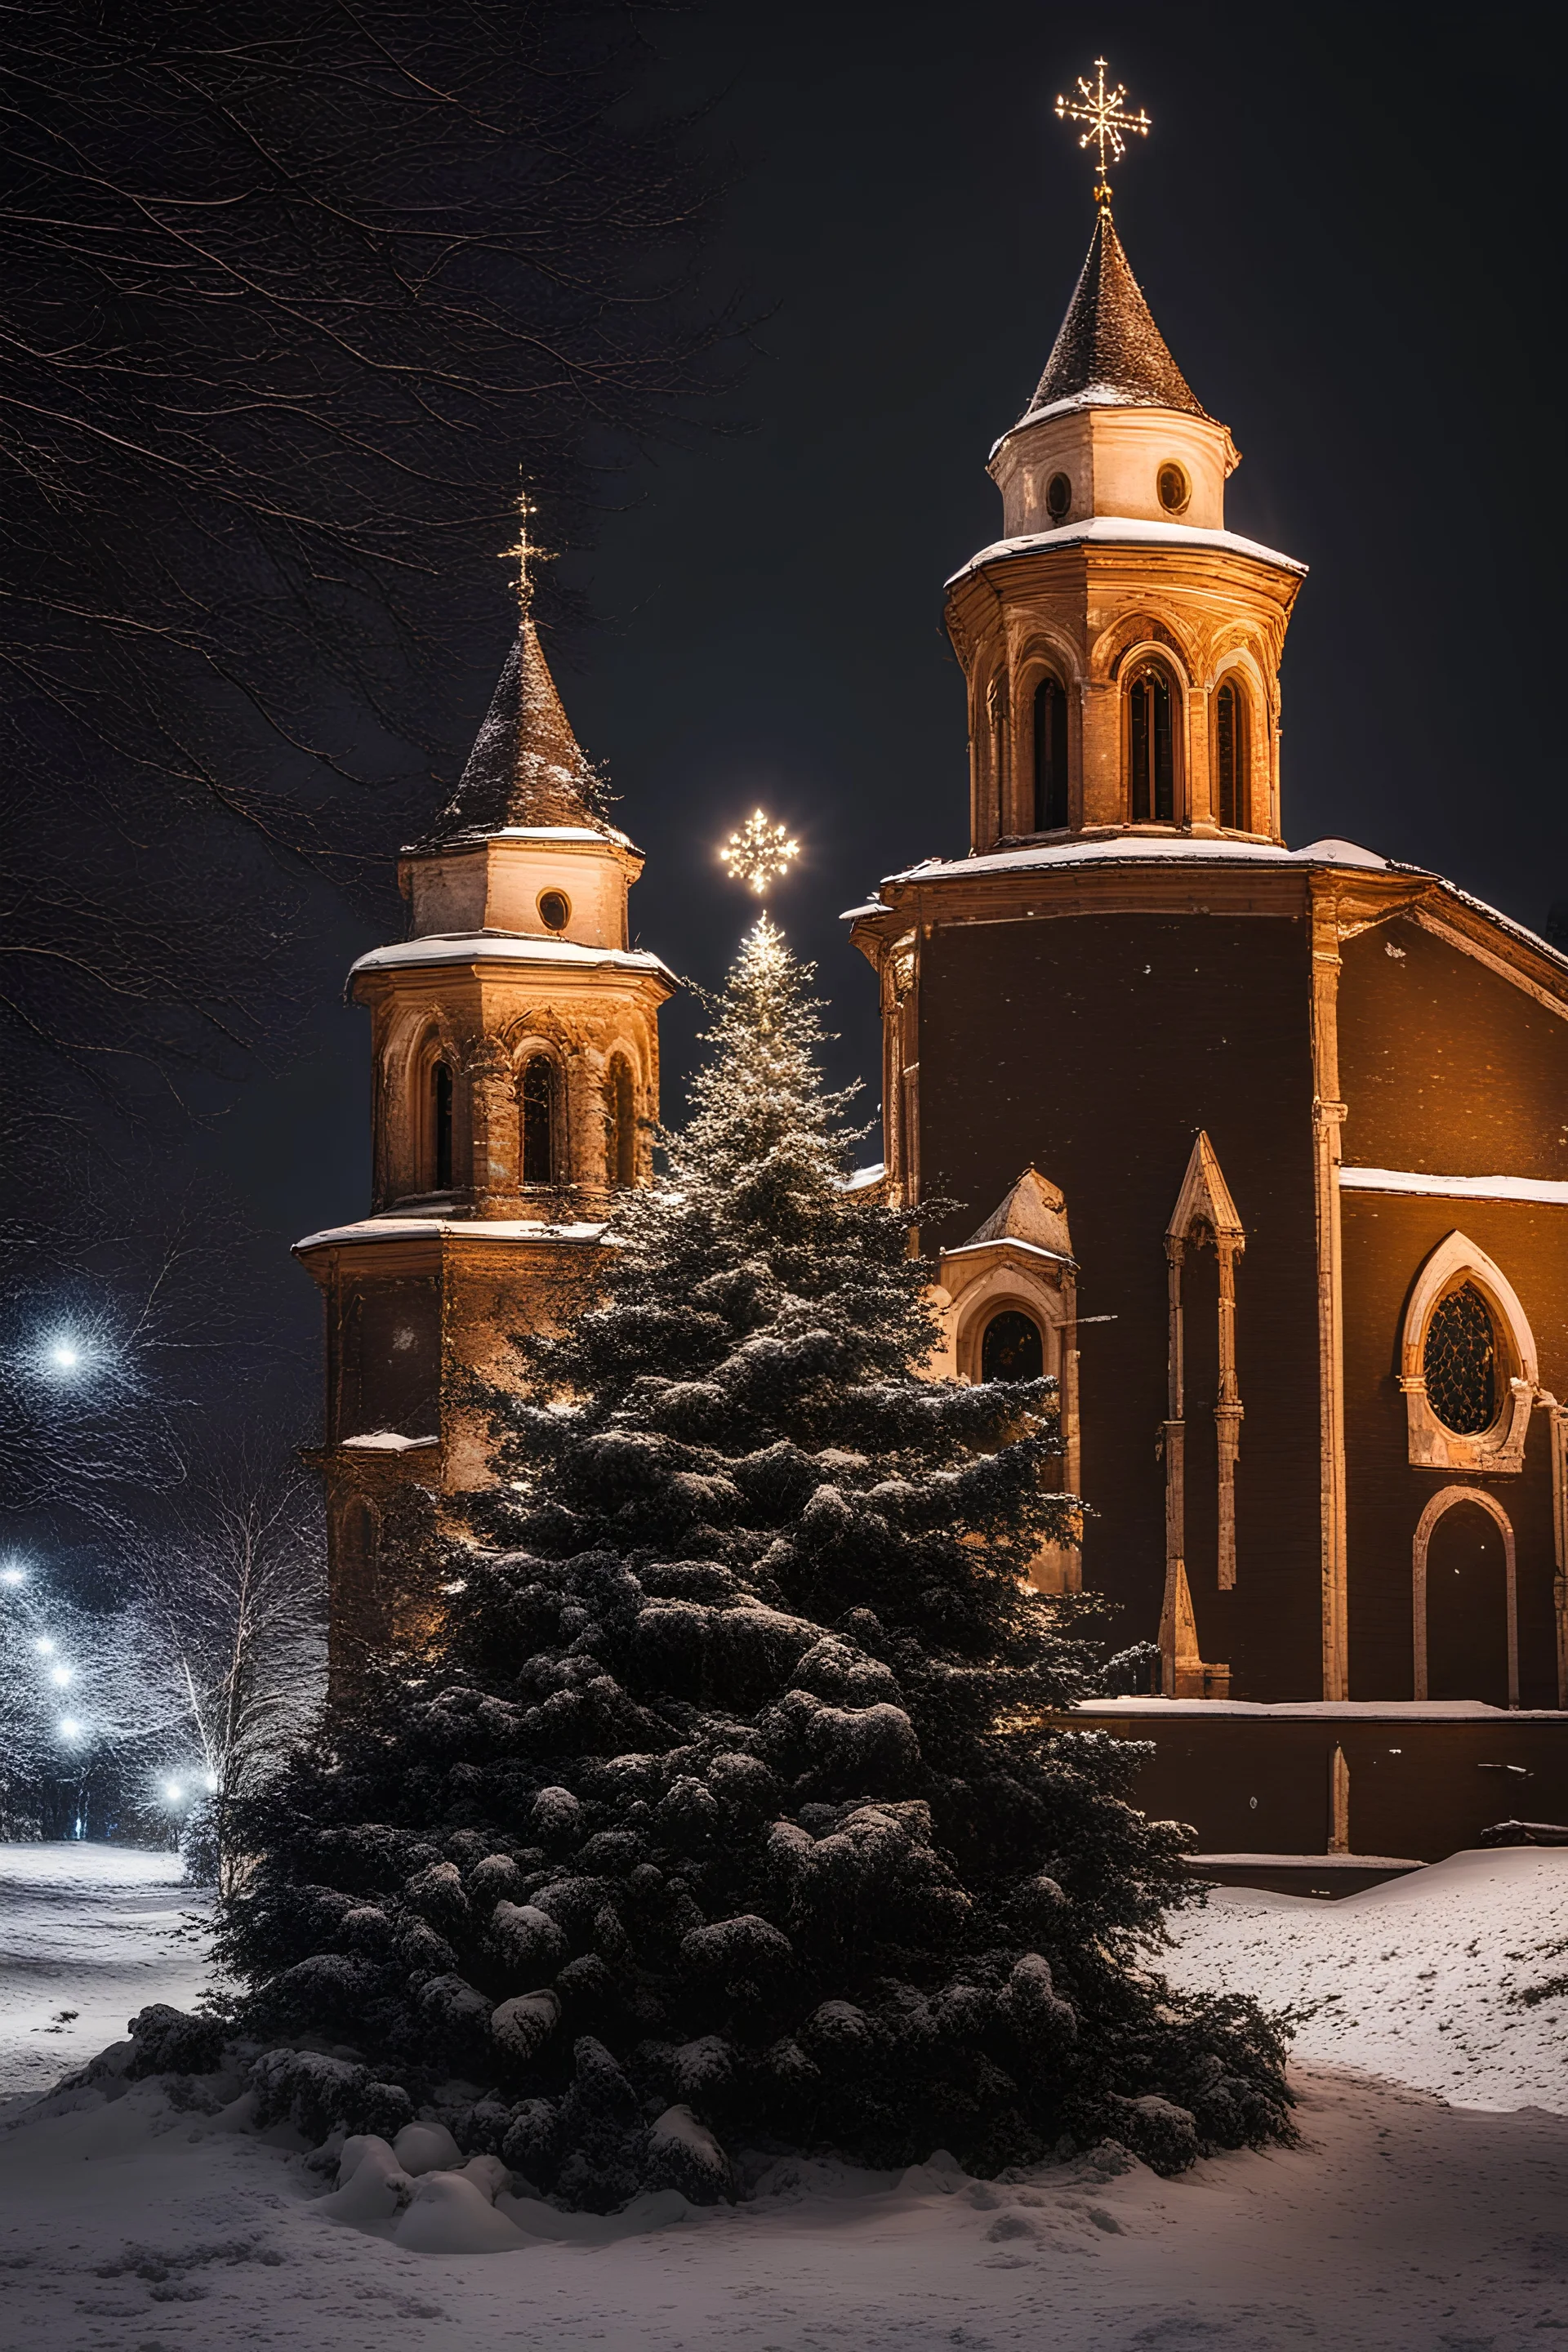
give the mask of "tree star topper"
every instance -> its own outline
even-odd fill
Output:
[[[770,884],[784,876],[800,850],[800,843],[787,835],[784,827],[771,821],[760,807],[719,851],[720,858],[731,878],[739,880],[761,897],[766,894]]]
[[[1147,136],[1152,121],[1142,109],[1134,115],[1125,110],[1126,89],[1120,83],[1109,91],[1105,83],[1106,59],[1097,58],[1097,82],[1092,88],[1085,77],[1078,77],[1079,100],[1058,97],[1055,110],[1059,120],[1086,125],[1078,141],[1080,149],[1098,148],[1098,170],[1094,198],[1101,213],[1109,215],[1111,192],[1107,176],[1108,158],[1120,162],[1126,152],[1126,133]]]
[[[529,524],[537,512],[525,487],[520,488],[517,499],[518,533],[515,544],[500,552],[500,560],[516,561],[518,567],[517,593],[520,616],[526,618],[531,609],[534,585],[534,567],[552,559],[552,552],[530,539]]]

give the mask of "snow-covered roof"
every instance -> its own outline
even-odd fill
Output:
[[[364,971],[479,961],[509,961],[548,965],[578,970],[603,968],[659,975],[677,987],[679,982],[659,957],[647,951],[593,947],[549,936],[486,930],[459,934],[433,934],[373,950],[355,961],[349,978]]]
[[[580,824],[501,824],[436,844],[412,845],[402,853],[408,856],[433,855],[443,850],[471,848],[477,851],[486,842],[495,840],[552,844],[576,844],[601,848],[636,848],[629,835],[607,823],[601,826]]]
[[[556,1223],[522,1220],[385,1215],[374,1216],[310,1234],[292,1245],[295,1254],[327,1245],[389,1242],[456,1234],[473,1241],[503,1243],[581,1244],[599,1241],[605,1230],[603,1220]]]
[[[408,1451],[436,1447],[440,1444],[439,1435],[408,1436],[400,1433],[384,1430],[350,1437],[342,1441],[342,1448],[368,1452],[381,1452],[400,1454]]]
[[[1121,833],[1097,837],[1080,835],[957,859],[928,858],[883,878],[883,886],[1028,870],[1051,871],[1077,866],[1175,862],[1238,864],[1274,866],[1337,865],[1370,870],[1423,874],[1426,869],[1396,864],[1356,845],[1331,837],[1293,851],[1270,843],[1175,834]],[[886,910],[875,898],[846,912],[845,919]]]
[[[464,845],[511,825],[579,825],[598,814],[602,789],[598,776],[578,745],[552,677],[531,614],[526,609],[457,790],[426,839],[414,845],[416,856]]]
[[[1304,579],[1310,568],[1299,560],[1234,532],[1150,519],[1097,515],[1046,531],[1019,535],[993,542],[971,557],[944,584],[950,590],[973,572],[1003,559],[1084,542],[1194,549],[1241,555]]]
[[[1086,258],[1043,373],[1022,421],[1079,398],[1108,395],[1125,404],[1166,407],[1203,417],[1206,414],[1186,383],[1156,325],[1108,212],[1098,216]]]
[[[854,1170],[845,1181],[845,1190],[854,1192],[873,1187],[883,1180],[887,1172],[885,1163],[878,1162]]]
[[[1286,1720],[1303,1719],[1386,1720],[1392,1722],[1480,1720],[1509,1727],[1528,1720],[1568,1721],[1563,1710],[1500,1708],[1479,1700],[1398,1700],[1264,1702],[1193,1698],[1185,1699],[1138,1695],[1113,1698],[1099,1697],[1083,1701],[1072,1713],[1098,1717],[1114,1714],[1142,1718],[1241,1717]]]
[[[1340,1179],[1342,1189],[1380,1193],[1568,1205],[1568,1181],[1553,1180],[1497,1174],[1465,1176],[1346,1166],[1342,1168]]]

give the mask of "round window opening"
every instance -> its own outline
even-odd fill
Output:
[[[1458,1435],[1477,1435],[1490,1428],[1496,1417],[1500,1385],[1499,1353],[1496,1328],[1490,1310],[1478,1287],[1468,1282],[1438,1300],[1427,1328],[1423,1360],[1427,1402],[1439,1423]]]
[[[563,892],[552,889],[542,893],[537,901],[538,914],[546,929],[554,932],[563,931],[570,919],[571,908],[569,900]]]
[[[1043,1345],[1039,1326],[1028,1316],[1013,1308],[995,1314],[984,1329],[982,1345],[981,1376],[984,1381],[1016,1381],[1040,1379],[1044,1370]]]
[[[1157,489],[1161,505],[1168,512],[1176,513],[1184,509],[1189,501],[1190,488],[1187,478],[1180,466],[1173,461],[1162,465],[1157,474]]]
[[[1072,487],[1070,479],[1065,473],[1058,472],[1051,477],[1047,484],[1046,499],[1047,511],[1053,522],[1061,523],[1067,517],[1070,509],[1072,498]]]

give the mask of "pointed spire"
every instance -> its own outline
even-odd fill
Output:
[[[446,844],[466,836],[480,836],[511,826],[602,824],[601,789],[597,777],[574,735],[544,656],[531,614],[526,612],[453,798],[432,829],[430,844]]]
[[[1082,271],[1026,415],[1079,397],[1121,404],[1159,406],[1205,415],[1164,342],[1129,263],[1107,206],[1102,205]]]

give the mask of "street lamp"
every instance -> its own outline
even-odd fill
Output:
[[[0,1569],[0,1585],[11,1588],[20,1587],[26,1580],[26,1570],[25,1567],[13,1561]]]
[[[60,1718],[58,1727],[59,1735],[62,1738],[69,1742],[75,1742],[81,1735],[83,1727],[79,1719],[69,1717]]]
[[[73,1679],[74,1670],[65,1665],[57,1665],[50,1670],[49,1679],[56,1687],[63,1688]]]
[[[37,1639],[34,1643],[36,1653],[45,1657],[54,1654],[56,1644],[52,1639],[47,1636]]]

